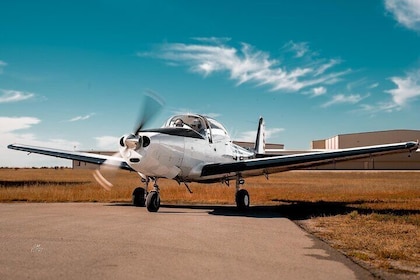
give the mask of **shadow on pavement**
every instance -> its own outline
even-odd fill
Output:
[[[420,210],[412,210],[380,209],[380,210],[356,207],[356,206],[367,202],[365,201],[339,202],[330,202],[320,201],[316,202],[304,201],[278,200],[279,205],[269,206],[251,206],[248,210],[244,211],[238,210],[234,205],[176,205],[162,204],[158,212],[166,213],[186,213],[181,210],[186,209],[206,210],[211,215],[222,216],[262,218],[287,218],[293,220],[304,220],[316,217],[320,217],[340,215],[344,215],[356,211],[360,214],[365,215],[374,213],[381,214],[389,214],[398,216],[420,214]],[[107,204],[110,206],[135,207],[128,203],[115,203],[113,204]]]

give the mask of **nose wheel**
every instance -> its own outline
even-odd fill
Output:
[[[144,188],[140,187],[139,187],[135,189],[132,194],[132,202],[134,206],[139,207],[144,207],[145,205],[146,190]]]
[[[159,210],[160,206],[160,199],[159,188],[157,184],[157,179],[148,177],[149,178],[144,178],[141,180],[145,183],[145,187],[139,187],[134,190],[132,194],[132,201],[134,206],[141,207],[146,207],[149,212],[156,212]],[[153,190],[149,192],[148,191],[148,187],[150,180],[154,180]]]
[[[147,195],[146,202],[146,207],[149,212],[156,212],[159,210],[160,206],[160,196],[158,191],[154,190]]]

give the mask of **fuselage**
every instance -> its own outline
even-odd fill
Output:
[[[121,145],[120,150],[122,156],[131,167],[138,172],[153,177],[176,178],[181,181],[199,181],[203,182],[211,180],[215,180],[223,177],[223,175],[202,177],[201,174],[202,167],[207,164],[233,162],[253,158],[255,153],[233,144],[225,128],[219,123],[213,119],[204,117],[200,115],[194,115],[190,114],[175,116],[169,119],[161,129],[145,130],[140,132],[137,136],[140,140],[138,145]],[[177,120],[182,120],[182,125],[176,122]],[[122,140],[121,144],[127,143],[127,141]]]

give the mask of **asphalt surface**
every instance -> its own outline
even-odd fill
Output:
[[[54,203],[50,204],[13,203],[0,205],[0,279],[201,279],[372,279],[371,274],[325,244],[307,233],[291,221],[267,210],[250,211],[245,214],[238,213],[234,207],[195,206],[162,206],[158,213],[149,213],[146,209],[119,204],[79,203]]]

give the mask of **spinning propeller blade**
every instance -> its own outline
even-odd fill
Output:
[[[144,95],[143,107],[139,115],[137,123],[138,124],[135,128],[134,133],[137,136],[144,126],[152,120],[159,111],[160,111],[164,104],[163,98],[160,98],[158,94],[150,90],[147,90]],[[113,186],[113,184],[106,179],[101,173],[100,169],[97,169],[93,172],[93,176],[95,179],[105,190],[110,191]],[[113,165],[107,164],[108,160],[101,165],[103,170],[112,170],[115,172],[116,167]],[[120,157],[122,155],[119,153],[117,153],[112,156]],[[144,176],[142,173],[141,175],[143,178]]]
[[[114,174],[117,168],[115,165],[111,165],[109,161],[111,161],[112,160],[107,160],[101,165],[100,169],[97,169],[93,171],[93,176],[94,178],[105,190],[110,191],[113,186],[113,184],[105,178],[102,174],[100,170],[106,171],[106,173],[109,173]],[[118,152],[112,155],[115,157],[120,157],[120,153]]]
[[[135,135],[137,135],[147,123],[151,121],[153,118],[160,110],[163,107],[164,103],[163,99],[162,99],[154,92],[149,90],[145,92],[143,107],[139,115],[138,121],[138,125],[135,127],[134,134]]]

